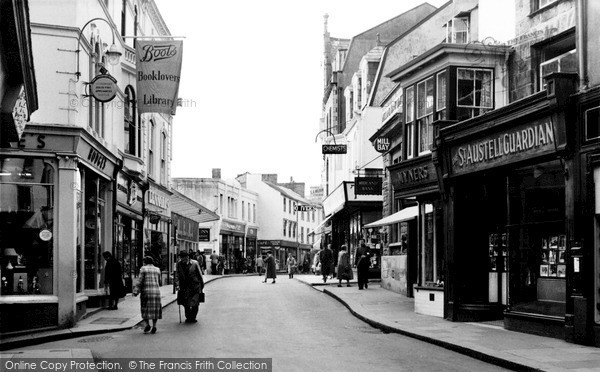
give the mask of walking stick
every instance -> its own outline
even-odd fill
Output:
[[[178,304],[179,314],[179,323],[181,323],[181,305]]]

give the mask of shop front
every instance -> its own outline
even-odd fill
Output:
[[[151,181],[145,197],[144,242],[144,256],[148,255],[154,259],[154,265],[158,267],[162,272],[163,284],[168,284],[172,275],[174,264],[177,258],[171,247],[171,206],[170,204],[171,192],[167,189]]]
[[[258,254],[257,247],[257,239],[258,227],[248,227],[246,233],[246,244],[245,248],[246,266],[246,272],[254,272],[255,270],[257,254]]]
[[[223,219],[221,223],[220,238],[220,251],[225,260],[224,265],[225,273],[242,273],[245,265],[244,256],[244,244],[245,240],[246,224],[230,221]]]
[[[258,254],[262,256],[263,260],[267,257],[267,252],[271,252],[276,260],[276,269],[279,270],[280,265],[283,261],[285,264],[285,259],[286,255],[285,250],[282,246],[282,240],[257,240],[257,247],[259,251]]]
[[[116,204],[115,223],[114,230],[115,250],[114,254],[116,259],[120,262],[122,269],[124,283],[128,291],[132,291],[133,285],[138,276],[140,267],[142,266],[143,253],[142,227],[143,223],[143,192],[144,186],[124,172],[119,172],[117,176]]]
[[[2,291],[0,297],[1,333],[48,327],[68,327],[74,325],[89,304],[96,304],[104,297],[102,251],[111,250],[112,234],[111,224],[113,195],[111,185],[117,159],[81,128],[53,128],[28,125],[16,147],[0,151],[0,239]],[[54,223],[60,216],[60,224]]]
[[[579,244],[575,242],[572,228],[574,201],[573,179],[577,179],[577,172],[573,172],[573,161],[567,154],[567,123],[570,119],[566,96],[574,92],[573,84],[568,76],[556,76],[548,81],[549,89],[477,118],[451,125],[441,124],[440,133],[442,159],[440,170],[444,175],[447,245],[446,318],[457,321],[472,321],[504,319],[504,325],[508,329],[560,338],[565,338],[565,319],[567,315],[567,282],[570,272],[567,264],[570,256]]]

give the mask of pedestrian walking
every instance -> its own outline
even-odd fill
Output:
[[[273,256],[271,251],[267,251],[267,257],[264,261],[266,268],[265,280],[262,282],[266,283],[268,278],[269,279],[273,279],[272,284],[275,284],[276,280],[276,262],[274,257]]]
[[[159,269],[153,265],[154,261],[152,257],[146,255],[143,259],[144,265],[141,267],[139,277],[138,283],[134,289],[133,295],[135,296],[140,295],[140,301],[141,315],[146,325],[144,329],[144,333],[151,332],[153,335],[157,330],[157,320],[162,318],[161,291],[160,293],[161,277],[161,273]],[[152,321],[152,327],[150,327],[150,318]]]
[[[119,299],[125,297],[125,288],[123,284],[121,266],[117,259],[108,251],[104,251],[103,256],[106,261],[104,272],[104,279],[105,289],[107,293],[109,303],[108,310],[117,310]]]
[[[217,268],[217,272],[219,275],[223,275],[224,274],[225,262],[225,257],[221,255],[218,258]]]
[[[319,253],[319,258],[321,265],[321,273],[323,278],[323,282],[326,283],[328,277],[331,273],[333,262],[333,254],[331,248],[331,244],[329,244]]]
[[[313,270],[314,275],[316,276],[320,274],[320,250],[318,253],[314,255],[312,268]]]
[[[370,265],[370,248],[364,244],[364,240],[361,239],[359,248],[357,249],[355,258],[355,262],[357,269],[357,275],[359,291],[360,290],[368,288],[368,277]]]
[[[214,252],[210,255],[211,267],[211,274],[213,275],[217,275],[217,265],[219,260],[219,256],[217,255],[215,250],[212,251]]]
[[[350,287],[349,281],[353,279],[353,274],[352,267],[350,263],[350,260],[346,245],[341,245],[340,251],[338,255],[337,276],[339,282],[338,287],[342,287],[342,280],[346,280],[346,286]]]
[[[261,255],[259,255],[256,261],[257,269],[259,276],[262,276],[263,263],[263,259]]]
[[[196,259],[198,262],[202,276],[203,275],[205,274],[206,264],[205,258],[203,254],[199,251],[197,254]]]
[[[185,323],[193,323],[197,322],[196,318],[198,311],[200,300],[200,295],[203,291],[204,283],[200,268],[198,261],[190,259],[188,254],[184,251],[179,253],[180,259],[177,265],[177,272],[178,286],[177,301],[178,305],[183,305],[186,319]]]
[[[297,265],[295,257],[290,253],[289,254],[287,260],[288,275],[290,279],[293,278],[294,273],[296,269],[296,265]]]

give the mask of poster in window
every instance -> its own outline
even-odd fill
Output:
[[[557,249],[558,247],[558,236],[551,236],[549,239],[549,248],[552,249]]]
[[[548,259],[548,251],[546,250],[542,250],[541,253],[541,260],[542,264],[547,264],[549,262]]]
[[[559,235],[558,242],[558,249],[561,250],[566,250],[566,235]]]
[[[547,277],[549,273],[549,266],[547,265],[540,265],[540,276],[543,277]]]
[[[489,234],[489,244],[490,246],[494,246],[496,245],[497,235],[495,234]]]
[[[547,238],[542,238],[542,242],[541,247],[543,249],[548,249],[548,242]]]
[[[549,276],[552,277],[556,277],[557,275],[557,265],[555,264],[550,264],[549,267]]]
[[[557,251],[552,249],[548,251],[549,255],[548,256],[548,260],[550,264],[555,264],[557,259]]]
[[[565,277],[566,275],[566,265],[559,265],[561,264],[557,265],[557,271],[558,277]]]
[[[497,267],[496,263],[497,259],[495,257],[491,257],[490,260],[490,271],[496,271]]]
[[[502,247],[507,247],[507,234],[505,233],[501,235],[501,243]]]
[[[558,253],[558,263],[565,263],[566,261],[565,262],[566,251],[562,250],[559,250]]]

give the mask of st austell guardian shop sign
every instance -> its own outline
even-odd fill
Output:
[[[168,40],[170,41],[143,41],[139,40],[136,42],[137,64],[137,77],[138,107],[139,113],[162,113],[170,115],[174,115],[176,110],[182,62],[182,41]]]

